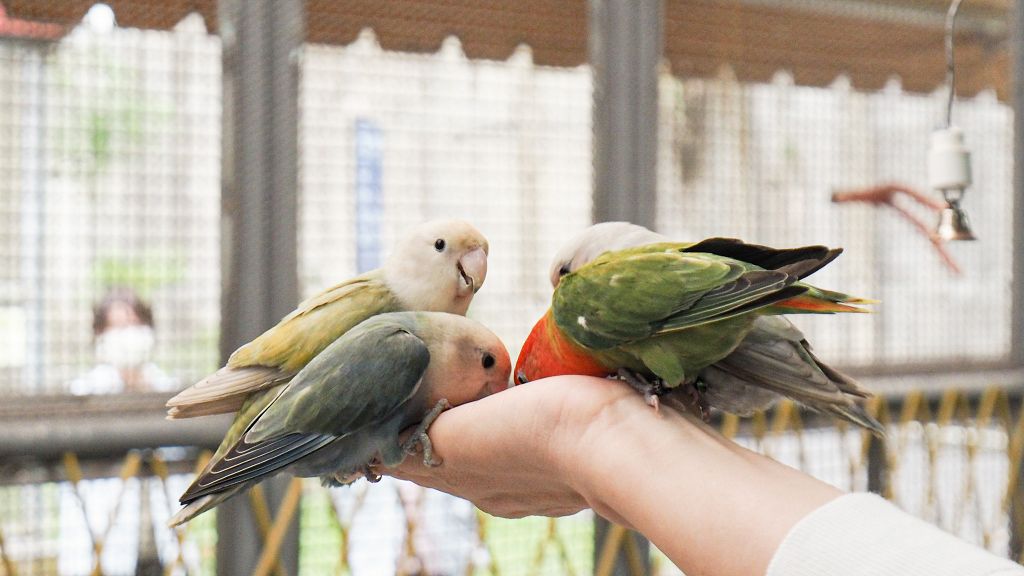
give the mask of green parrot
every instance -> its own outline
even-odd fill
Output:
[[[511,368],[508,352],[496,335],[479,323],[461,316],[439,312],[401,312],[376,315],[350,330],[327,347],[274,394],[258,396],[248,402],[209,463],[179,500],[184,506],[168,523],[177,526],[270,476],[286,469],[298,477],[321,476],[328,485],[344,484],[364,475],[375,480],[371,465],[395,466],[422,446],[425,464],[438,465],[426,429],[445,408],[478,399],[508,388]],[[416,430],[406,442],[400,442],[399,433],[415,424]]]
[[[882,434],[882,426],[855,401],[871,395],[851,378],[819,361],[798,329],[779,314],[864,312],[854,305],[874,302],[814,287],[799,281],[834,260],[842,250],[816,246],[788,249],[775,249],[726,238],[714,238],[695,243],[676,243],[645,228],[621,222],[594,225],[558,253],[551,269],[551,282],[556,287],[550,309],[533,328],[518,358],[514,377],[520,383],[558,374],[618,375],[643,392],[651,404],[657,406],[659,396],[673,389],[685,390],[691,405],[704,414],[709,406],[744,416],[767,407],[782,395]]]
[[[414,228],[396,247],[383,266],[329,288],[303,302],[276,325],[234,352],[224,367],[168,400],[168,418],[175,419],[238,411],[250,396],[287,382],[327,346],[363,320],[380,313],[410,310],[438,311],[464,315],[474,295],[484,283],[487,270],[488,242],[479,231],[467,222],[456,220],[427,222]]]

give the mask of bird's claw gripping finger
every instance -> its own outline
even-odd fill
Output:
[[[655,410],[655,412],[658,412],[660,408],[660,404],[659,397],[655,394],[649,391],[644,393],[645,402]]]
[[[379,482],[382,478],[382,476],[374,472],[368,464],[363,469],[363,474],[367,481],[371,483],[375,483]]]
[[[427,432],[430,426],[443,411],[451,407],[450,402],[446,399],[441,399],[435,405],[424,417],[422,421],[416,428],[412,435],[405,442],[402,447],[405,453],[411,455],[416,453],[418,446],[422,446],[424,464],[429,467],[435,467],[441,465],[442,461],[440,458],[435,458],[432,447],[432,443]]]
[[[705,423],[710,422],[710,410],[702,392],[697,383],[684,385],[684,390],[686,398],[684,402],[688,411],[696,412]]]
[[[659,381],[652,382],[640,374],[628,369],[622,368],[617,371],[618,376],[624,381],[644,396],[645,402],[657,412],[660,407],[660,402],[659,397],[670,391]]]

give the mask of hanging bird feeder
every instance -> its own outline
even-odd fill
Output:
[[[928,175],[929,185],[943,195],[947,206],[940,211],[936,234],[944,240],[974,240],[975,236],[970,228],[968,216],[960,204],[967,189],[971,184],[970,152],[965,145],[963,131],[952,123],[952,113],[955,94],[955,67],[953,38],[955,18],[962,0],[953,0],[947,14],[945,30],[945,43],[947,66],[947,79],[948,97],[946,111],[945,126],[932,134],[928,155]]]

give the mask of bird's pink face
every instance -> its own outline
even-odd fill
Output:
[[[485,372],[491,373],[486,379],[486,384],[483,389],[484,391],[481,397],[500,392],[509,388],[511,384],[510,380],[511,374],[511,358],[503,345],[492,352],[485,353],[481,359],[481,366]],[[486,367],[490,364],[490,368]]]
[[[440,365],[430,368],[440,370],[430,377],[431,381],[441,383],[432,390],[430,401],[436,402],[443,398],[449,401],[453,406],[477,400],[510,388],[511,359],[503,343],[495,336],[489,333],[487,339],[479,339],[471,346],[463,346],[464,351],[460,361],[449,367]]]

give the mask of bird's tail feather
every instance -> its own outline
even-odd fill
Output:
[[[775,303],[772,307],[771,312],[784,314],[799,313],[829,314],[836,313],[865,313],[869,311],[854,305],[874,304],[878,301],[849,296],[841,293],[812,288],[803,294]]]
[[[167,525],[172,528],[183,524],[191,520],[197,516],[215,507],[226,500],[245,490],[249,487],[249,483],[234,486],[223,492],[203,496],[191,501],[186,504],[173,516],[168,520]]]
[[[878,438],[885,438],[886,435],[885,430],[881,423],[869,414],[861,405],[851,401],[849,404],[835,404],[812,406],[813,408],[825,411],[842,419],[858,425],[869,430]]]

